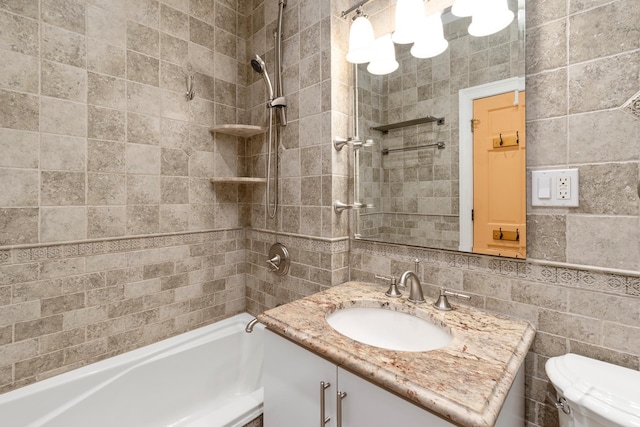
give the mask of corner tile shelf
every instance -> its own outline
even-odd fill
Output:
[[[246,138],[265,133],[269,130],[265,127],[252,125],[234,124],[224,124],[222,125],[218,125],[210,128],[210,133],[220,133],[232,135],[244,138]]]
[[[224,124],[222,125],[218,125],[210,128],[210,133],[221,133],[246,138],[265,133],[268,131],[268,128],[254,125],[232,124]],[[218,177],[209,179],[212,184],[221,183],[246,184],[257,184],[266,183],[266,178],[238,177]]]
[[[239,177],[217,177],[215,178],[210,178],[210,182],[213,184],[220,183],[225,183],[246,184],[258,184],[267,182],[266,178]]]

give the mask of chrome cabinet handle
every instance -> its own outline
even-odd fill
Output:
[[[337,422],[336,427],[342,427],[342,401],[347,395],[347,393],[342,391],[338,391],[337,396]]]
[[[324,426],[330,419],[330,417],[325,417],[325,391],[329,386],[330,388],[330,383],[322,381],[320,383],[320,427],[324,427]]]

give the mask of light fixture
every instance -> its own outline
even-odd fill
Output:
[[[358,64],[369,63],[367,69],[370,73],[379,75],[388,74],[396,70],[398,66],[395,56],[394,44],[412,44],[411,53],[415,58],[430,58],[442,54],[448,47],[448,43],[444,36],[442,17],[444,7],[451,6],[451,14],[460,17],[471,17],[471,23],[468,28],[469,35],[478,37],[487,36],[498,32],[509,26],[514,18],[514,13],[509,8],[507,0],[397,0],[395,8],[395,31],[375,40],[371,23],[361,7],[372,0],[359,0],[357,3],[342,12],[341,17],[345,17],[355,11],[349,35],[349,50],[346,58],[348,62]],[[523,9],[519,12],[518,21],[519,25],[524,22]]]
[[[472,21],[468,28],[469,35],[480,37],[496,33],[507,27],[512,21],[514,17],[514,13],[508,8],[507,0],[486,0],[486,4],[482,7],[478,7],[474,12],[472,16]]]
[[[381,75],[389,74],[398,69],[399,65],[395,56],[395,49],[391,34],[387,34],[375,40],[374,49],[374,56],[372,61],[367,65],[367,71],[372,74]]]
[[[356,14],[350,29],[349,38],[349,51],[346,57],[347,61],[353,63],[358,64],[370,62],[373,56],[374,34],[372,26],[369,20],[362,10],[362,7],[358,7]]]
[[[430,15],[426,15],[421,17],[416,39],[414,44],[410,51],[411,55],[417,58],[430,58],[439,55],[445,51],[448,46],[448,42],[444,37],[443,26],[441,18],[442,12],[438,12]]]
[[[455,0],[452,7],[451,12],[454,15],[460,17],[468,17],[473,15],[474,8],[477,4],[479,0]]]
[[[420,24],[420,17],[424,15],[424,8],[422,0],[398,0],[396,5],[395,16],[395,29],[392,36],[393,43],[402,44],[407,44],[415,42],[416,33]]]

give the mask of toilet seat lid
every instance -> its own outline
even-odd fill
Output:
[[[618,425],[625,426],[640,426],[640,372],[619,366],[574,354],[568,354],[552,358],[547,361],[545,368],[547,375],[558,391],[569,401],[581,406]]]

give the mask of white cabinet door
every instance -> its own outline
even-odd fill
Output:
[[[265,427],[336,427],[335,413],[337,388],[337,369],[335,365],[266,329],[265,333],[264,360],[264,421]],[[325,424],[321,425],[320,417],[321,385],[322,381],[331,385],[324,391],[325,397],[325,416],[332,418]]]
[[[337,403],[339,391],[345,392],[347,396],[342,399],[342,427],[453,427],[454,425],[434,414],[341,368],[294,343],[266,329],[265,334],[264,361],[264,419],[265,427],[337,427]],[[524,425],[524,372],[521,368],[495,426],[515,427]],[[321,423],[321,382],[330,383],[329,387],[324,390],[325,402],[325,417],[331,418],[325,423]]]
[[[342,402],[342,427],[453,427],[454,425],[411,403],[359,377],[338,367],[339,389],[347,393]]]

